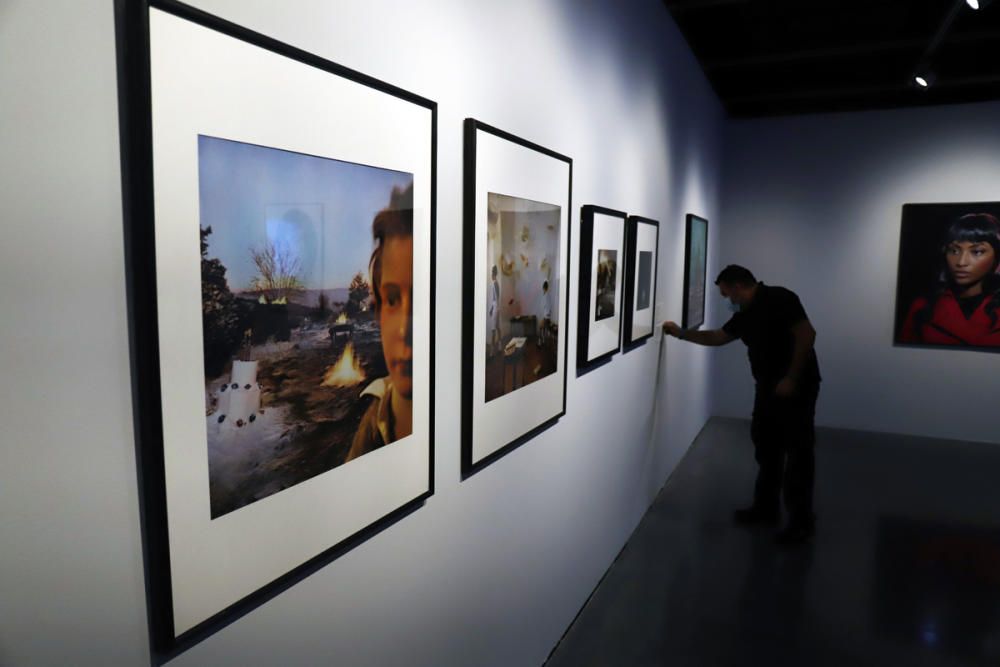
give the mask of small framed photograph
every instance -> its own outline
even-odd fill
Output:
[[[908,346],[1000,352],[1000,214],[1000,202],[909,204],[903,205],[895,317],[895,344]]]
[[[465,475],[475,472],[555,422],[566,410],[568,285],[572,159],[471,118],[465,122],[465,155],[463,309],[462,469]]]
[[[655,319],[656,283],[658,268],[658,241],[659,223],[655,220],[638,216],[629,216],[627,223],[627,245],[628,263],[626,274],[624,321],[624,345],[629,346],[638,345],[652,336],[655,328]]]
[[[699,327],[704,323],[706,288],[708,220],[689,213],[686,220],[685,269],[682,327],[686,329]]]
[[[118,2],[123,165],[133,373],[153,651],[161,658],[173,656],[419,506],[433,491],[435,103],[176,2]]]
[[[610,358],[620,349],[623,317],[622,311],[626,252],[626,213],[587,204],[581,209],[580,264],[577,345],[577,369],[585,369]]]

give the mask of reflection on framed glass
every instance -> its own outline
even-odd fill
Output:
[[[625,272],[626,277],[624,319],[624,344],[628,346],[643,342],[652,336],[655,325],[655,314],[656,282],[658,262],[658,237],[659,225],[658,221],[638,216],[630,216],[627,221],[627,245],[628,265]]]
[[[138,452],[141,461],[153,652],[173,656],[418,506],[432,491],[433,414],[434,202],[436,104],[174,2],[119,4],[120,67],[125,202]],[[149,51],[148,67],[134,54]]]
[[[609,358],[619,350],[621,342],[623,277],[624,273],[626,213],[587,204],[581,211],[580,264],[577,345],[577,368],[582,369]]]
[[[465,122],[465,152],[463,318],[462,473],[471,474],[565,415],[568,296],[569,205],[571,196],[572,160],[562,155],[470,118]]]
[[[707,247],[708,221],[693,214],[688,214],[686,219],[685,278],[682,328],[699,328],[704,322],[706,291]]]
[[[895,317],[895,344],[1000,352],[1000,202],[978,203],[910,204],[903,205]]]

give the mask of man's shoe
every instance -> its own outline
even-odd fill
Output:
[[[780,520],[780,510],[763,510],[754,506],[748,508],[736,510],[733,514],[733,518],[736,524],[744,525],[771,524],[776,523]]]
[[[790,522],[787,526],[776,534],[775,539],[775,543],[780,546],[794,546],[807,543],[813,536],[815,532],[815,527],[813,523]]]

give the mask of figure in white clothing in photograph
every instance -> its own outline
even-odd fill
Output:
[[[499,352],[501,347],[500,313],[501,307],[501,289],[497,277],[498,270],[496,265],[493,265],[491,273],[492,279],[488,287],[487,304],[488,302],[487,323],[488,329],[490,333],[490,339],[488,347],[488,355],[492,356]]]
[[[552,304],[548,281],[544,280],[542,286],[542,291],[539,302],[538,311],[541,317],[538,328],[538,333],[539,345],[546,346],[553,337],[552,332]]]

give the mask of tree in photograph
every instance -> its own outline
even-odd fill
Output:
[[[206,377],[215,377],[222,373],[226,364],[239,347],[243,338],[247,317],[246,309],[229,289],[226,278],[226,268],[219,259],[211,259],[207,258],[208,238],[212,231],[210,226],[200,229],[204,355],[204,364]]]
[[[366,309],[366,304],[370,296],[370,288],[369,284],[365,279],[362,273],[358,272],[353,278],[349,286],[349,297],[344,309],[348,316],[354,317]]]
[[[317,303],[317,314],[320,319],[326,319],[331,313],[329,297],[325,293],[321,291],[318,296]]]
[[[251,258],[258,272],[251,282],[251,290],[260,294],[266,303],[285,303],[290,295],[305,288],[299,277],[301,266],[300,258],[288,248],[269,240],[257,248],[250,248]]]

